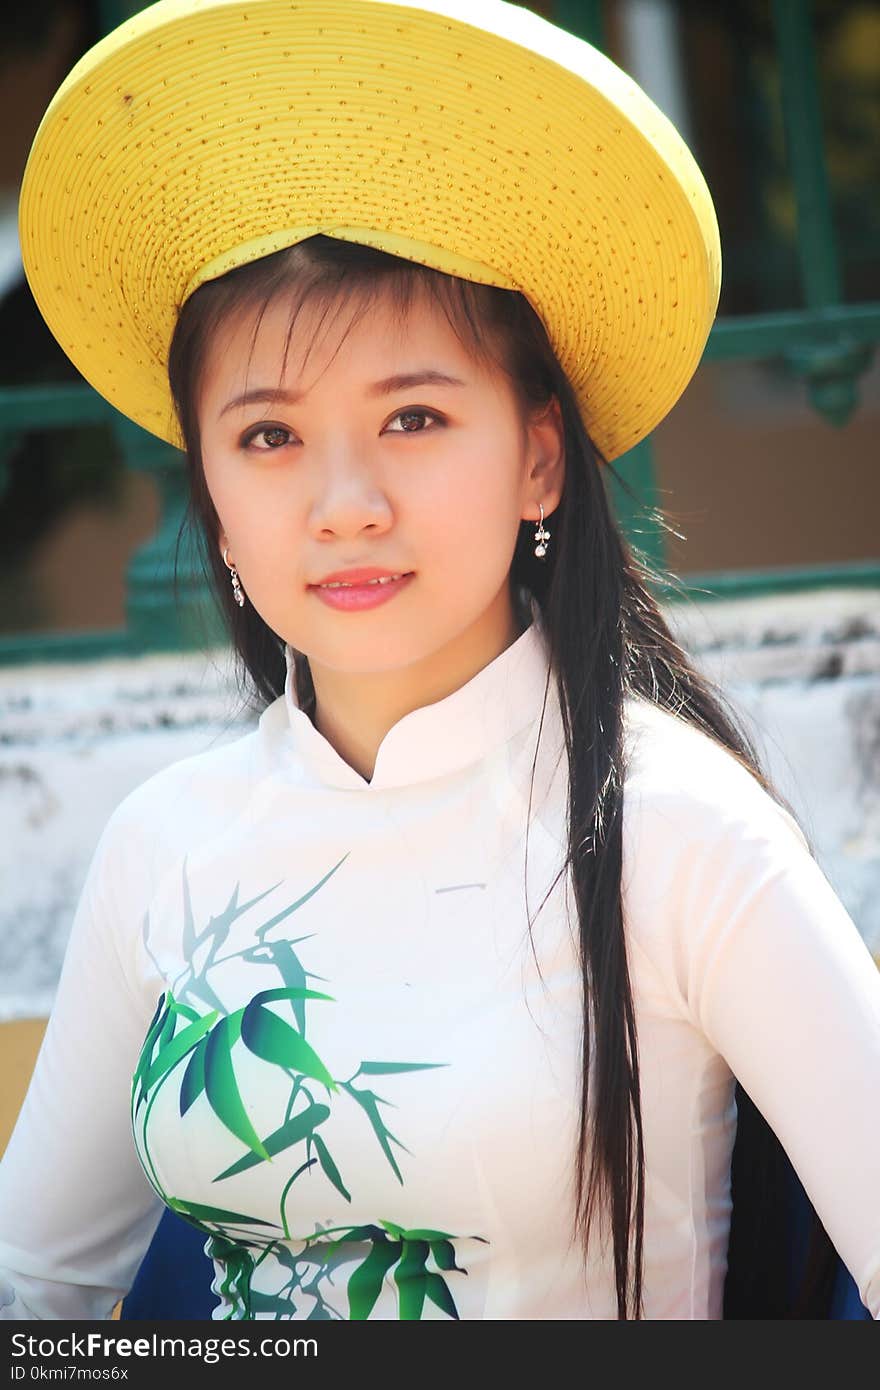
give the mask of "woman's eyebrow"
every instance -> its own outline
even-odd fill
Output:
[[[396,374],[371,384],[364,393],[371,398],[390,394],[396,391],[424,384],[444,386],[466,386],[465,381],[435,369],[426,369],[412,372]],[[278,388],[256,388],[231,399],[221,410],[218,418],[233,409],[251,404],[273,402],[291,405],[300,402],[306,393]]]

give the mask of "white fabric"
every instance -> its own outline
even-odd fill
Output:
[[[545,637],[537,619],[511,646],[455,693],[405,716],[384,737],[369,783],[342,759],[295,702],[291,649],[287,689],[246,737],[166,768],[129,795],[112,815],[96,851],[73,925],[57,999],[19,1121],[0,1170],[0,1317],[102,1319],[129,1288],[164,1208],[160,1195],[237,1214],[240,1225],[204,1221],[215,1268],[216,1318],[334,1316],[442,1317],[517,1319],[616,1318],[611,1249],[596,1244],[585,1272],[571,1228],[581,1007],[571,882],[557,876],[565,849],[566,769],[554,680],[538,740],[547,668]],[[624,800],[623,902],[639,1036],[646,1163],[645,1309],[648,1319],[720,1319],[730,1212],[730,1158],[735,1132],[734,1080],[737,1076],[778,1135],[874,1319],[880,1317],[880,1106],[880,971],[795,825],[730,754],[693,727],[637,698],[625,705],[630,764]],[[203,1040],[150,1082],[130,1121],[132,1080],[150,1023],[168,989],[182,1012],[166,1018],[165,1048],[188,1027]],[[288,1143],[260,1161],[252,1146],[288,1125]],[[295,1141],[290,1126],[297,1116],[320,1121]],[[230,1260],[222,1235],[237,1237],[240,1260]],[[296,998],[297,983],[331,998]],[[368,1260],[386,1262],[371,1287]]]

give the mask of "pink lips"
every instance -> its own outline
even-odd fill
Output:
[[[317,585],[310,585],[308,589],[329,606],[340,611],[359,611],[375,607],[387,601],[406,587],[415,576],[412,572],[384,583],[356,583],[346,579],[351,587],[323,588]],[[350,571],[350,575],[356,575],[359,571]]]

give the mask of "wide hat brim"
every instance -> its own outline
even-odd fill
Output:
[[[100,41],[76,65],[53,98],[35,137],[22,184],[19,222],[24,269],[38,307],[62,347],[84,378],[128,418],[182,448],[167,378],[168,348],[180,306],[203,281],[317,233],[366,244],[466,279],[521,291],[539,315],[576,394],[587,427],[602,456],[611,461],[643,439],[669,412],[696,370],[716,312],[720,287],[720,242],[712,198],[696,162],[671,123],[633,81],[592,46],[527,10],[501,0],[432,0],[430,9],[402,0],[158,0]]]

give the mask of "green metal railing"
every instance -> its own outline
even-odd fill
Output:
[[[857,404],[858,378],[867,369],[880,336],[880,304],[844,305],[823,148],[823,134],[809,0],[773,0],[772,9],[779,60],[788,154],[797,211],[797,241],[804,309],[718,320],[710,335],[703,361],[782,359],[806,384],[813,406],[834,424],[843,424]],[[155,535],[136,553],[127,570],[126,622],[117,630],[0,636],[0,664],[185,648],[220,630],[200,575],[192,561],[177,564],[175,587],[174,545],[185,506],[183,456],[122,417],[87,385],[0,388],[0,490],[4,463],[23,431],[109,422],[116,433],[126,467],[145,471],[157,484],[161,500],[160,523]],[[862,563],[687,574],[665,597],[724,597],[819,587],[829,584],[880,585],[880,562]],[[660,506],[650,438],[615,463],[634,495],[611,479],[612,501],[624,532],[662,569],[664,565],[664,533],[647,518],[644,510]],[[601,48],[606,48],[602,0],[555,0],[553,19]],[[135,0],[102,0],[102,20],[108,29],[142,6]]]
[[[828,185],[810,0],[772,0],[772,14],[778,57],[787,153],[796,203],[798,259],[805,306],[803,310],[717,319],[710,335],[702,361],[781,359],[793,374],[805,380],[812,406],[835,426],[846,423],[858,403],[858,378],[870,366],[880,335],[880,303],[849,305],[842,302],[840,267]],[[880,586],[880,561],[692,573],[681,577],[683,597],[698,593],[703,598],[792,591],[841,584],[849,586]],[[641,507],[659,507],[652,444],[648,438],[616,463],[643,506],[612,480],[611,493],[624,531],[638,527],[637,544],[661,567],[664,563],[664,533],[645,524]],[[607,51],[603,0],[555,0],[554,19],[564,27]],[[666,595],[674,602],[680,595],[673,589]]]

